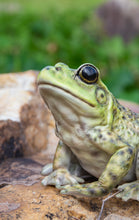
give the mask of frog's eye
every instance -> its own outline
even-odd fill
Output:
[[[78,68],[77,73],[77,74],[81,79],[83,81],[89,84],[92,84],[96,82],[97,81],[99,72],[98,71],[96,67],[90,64],[85,64]]]

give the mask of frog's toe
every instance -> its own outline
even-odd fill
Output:
[[[134,181],[136,182],[127,183],[119,186],[118,189],[118,190],[122,191],[120,192],[115,196],[119,198],[120,198],[124,201],[126,201],[130,199],[136,200],[139,201],[139,181]]]
[[[41,174],[43,175],[47,175],[50,174],[53,170],[53,164],[51,163],[46,165],[42,168]]]
[[[55,185],[59,184],[59,181],[54,178],[51,178],[51,176],[46,176],[42,181],[41,183],[43,183],[41,184],[45,186],[50,185]]]
[[[47,176],[42,180],[42,184],[45,186],[50,185],[54,185],[58,188],[60,188],[60,186],[67,185],[73,185],[78,183],[79,182],[83,183],[85,181],[82,178],[74,176],[71,175],[67,170],[63,169],[59,169],[54,171],[49,175]]]

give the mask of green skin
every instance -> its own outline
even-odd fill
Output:
[[[85,64],[78,68],[77,70],[71,69],[66,65],[62,63],[58,63],[54,67],[48,66],[41,71],[38,77],[38,85],[40,93],[42,97],[54,116],[56,127],[56,134],[60,140],[58,144],[53,163],[45,166],[42,171],[42,175],[48,175],[42,180],[43,185],[54,185],[61,190],[61,193],[65,194],[85,196],[96,197],[103,196],[107,194],[119,184],[126,183],[118,187],[120,193],[116,196],[121,198],[125,201],[132,199],[139,200],[139,116],[121,105],[119,103],[103,83],[100,78],[99,70],[96,68],[98,72],[98,78],[94,83],[88,84],[77,75],[77,73]],[[98,177],[98,181],[84,184],[84,180],[88,175]]]

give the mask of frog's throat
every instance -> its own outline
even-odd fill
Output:
[[[65,92],[78,99],[90,106],[93,107],[95,107],[95,105],[92,105],[94,104],[88,102],[75,94],[71,92],[67,89],[60,87],[56,85],[54,85],[50,83],[45,83],[40,81],[39,83],[38,81],[38,84],[39,88],[44,87],[45,90],[45,86],[49,86],[54,87],[58,89],[63,90]]]

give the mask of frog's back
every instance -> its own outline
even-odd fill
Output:
[[[115,107],[113,111],[114,118],[112,128],[115,133],[125,142],[131,145],[132,146],[139,148],[139,114],[135,113],[129,109],[124,107],[116,100],[114,101]]]

